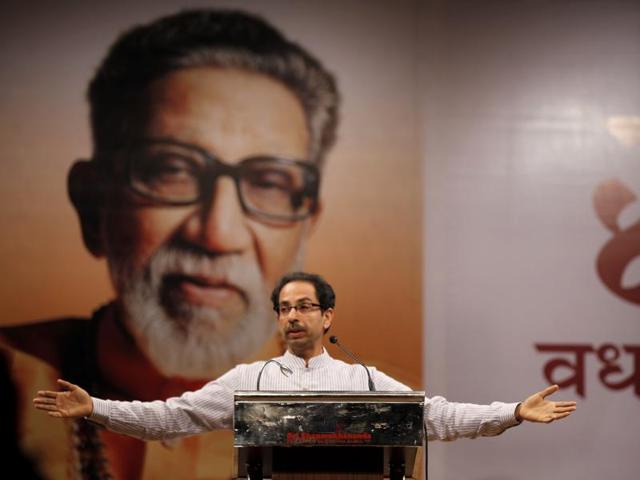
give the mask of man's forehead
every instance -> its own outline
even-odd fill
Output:
[[[282,82],[264,74],[231,68],[206,67],[175,70],[157,80],[149,87],[145,135],[154,138],[169,138],[196,145],[209,151],[224,160],[230,161],[261,154],[273,154],[288,158],[307,159],[310,139],[304,107],[294,92]]]
[[[294,303],[303,300],[310,300],[314,302],[318,301],[315,287],[312,282],[304,281],[293,281],[286,284],[280,291],[279,300],[280,303]]]

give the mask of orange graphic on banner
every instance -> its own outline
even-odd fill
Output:
[[[619,224],[620,213],[629,205],[637,200],[637,196],[623,183],[615,178],[603,182],[596,188],[593,199],[594,207],[597,215],[606,228],[613,233],[613,237],[601,248],[596,261],[597,272],[601,280],[614,294],[627,301],[640,305],[640,284],[629,287],[623,285],[622,279],[626,269],[634,259],[640,256],[640,219],[627,228],[621,228]]]

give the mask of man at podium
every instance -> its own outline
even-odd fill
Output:
[[[285,355],[265,361],[238,365],[217,379],[211,381],[199,389],[162,401],[138,402],[115,401],[93,397],[81,387],[63,380],[57,380],[63,391],[38,391],[33,401],[35,408],[43,410],[53,417],[66,418],[84,417],[88,420],[102,425],[112,431],[145,440],[168,439],[202,433],[215,429],[228,429],[232,427],[234,400],[234,392],[241,390],[300,391],[406,391],[410,388],[373,367],[346,363],[331,357],[322,343],[333,322],[335,310],[335,294],[331,286],[319,275],[300,272],[295,272],[284,276],[277,284],[271,296],[279,331],[287,348]],[[441,396],[425,397],[424,420],[428,439],[451,440],[463,437],[494,436],[524,421],[548,423],[568,416],[577,408],[574,401],[552,401],[545,398],[559,389],[554,384],[520,402],[510,403],[494,402],[489,405],[450,402]]]

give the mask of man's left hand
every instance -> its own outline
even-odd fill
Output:
[[[559,390],[559,385],[552,385],[539,392],[532,395],[516,407],[515,416],[518,421],[527,421],[549,423],[555,420],[561,419],[566,417],[576,410],[576,401],[560,401],[556,402],[548,400],[545,398]]]

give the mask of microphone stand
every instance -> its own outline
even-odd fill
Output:
[[[293,372],[290,368],[278,361],[274,359],[269,359],[271,360],[266,361],[260,370],[257,379],[256,386],[256,390],[260,392],[260,382],[262,374],[266,366],[270,363],[276,363],[280,368],[281,373],[286,376],[292,374]]]
[[[376,391],[376,389],[371,376],[369,369],[365,366],[363,362],[351,352],[339,343],[336,336],[331,336],[329,339],[331,343],[335,344],[345,353],[357,363],[363,367],[367,373],[369,391]]]

